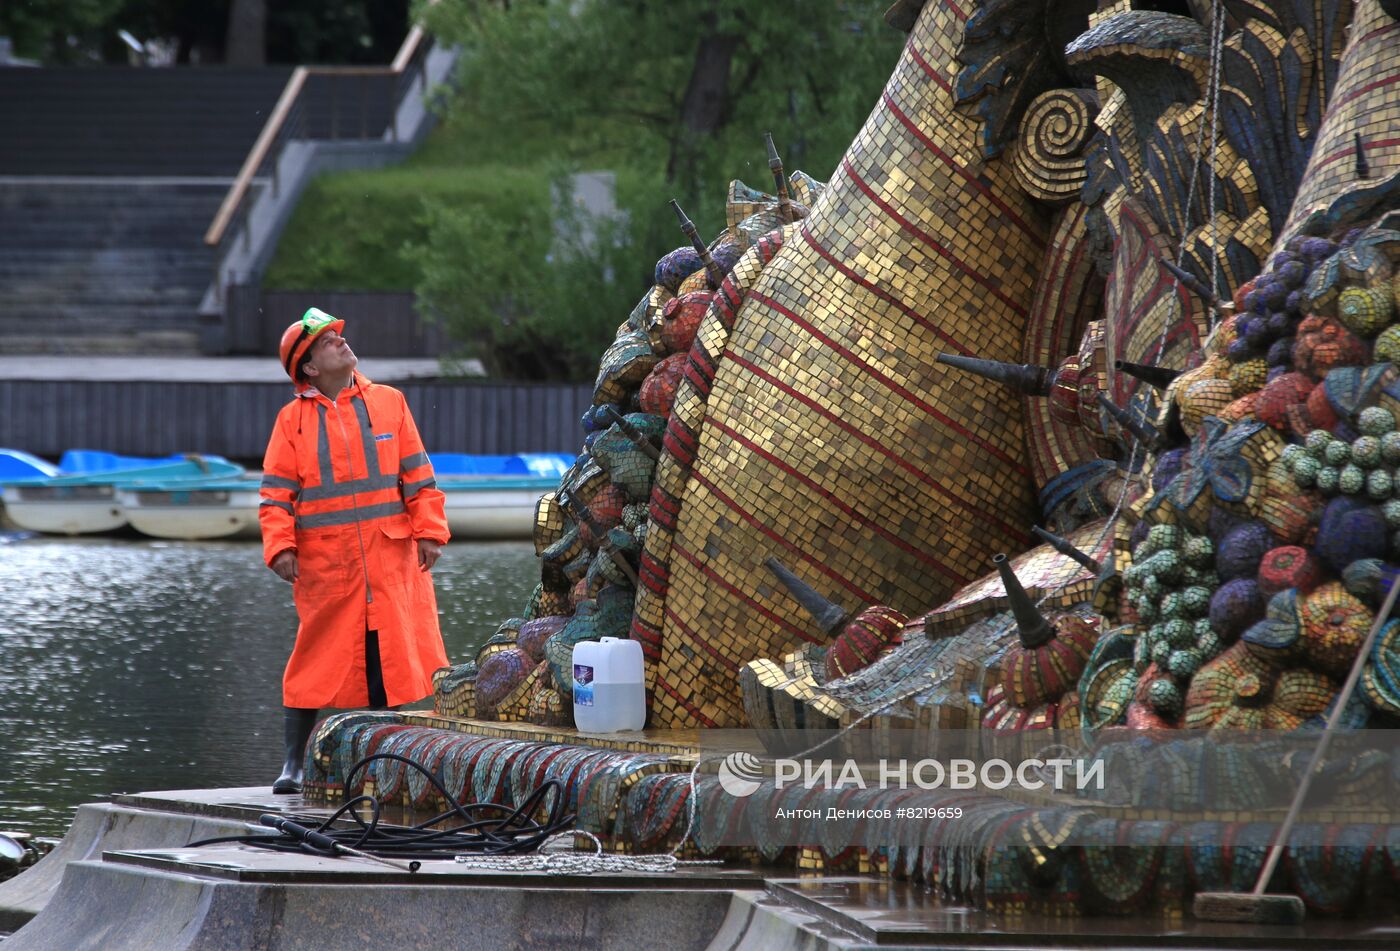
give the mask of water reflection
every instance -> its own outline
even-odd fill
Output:
[[[0,764],[0,828],[57,836],[65,830],[75,806],[116,792],[158,789],[269,784],[280,763],[280,677],[296,628],[290,588],[262,566],[257,544],[152,542],[120,539],[44,539],[0,545]],[[434,570],[446,650],[454,663],[469,658],[502,618],[519,613],[539,574],[529,543],[452,544]]]

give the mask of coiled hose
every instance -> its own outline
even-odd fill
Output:
[[[391,753],[379,753],[358,761],[346,777],[345,786],[350,787],[356,774],[378,759],[399,761],[423,774],[451,806],[447,811],[409,827],[380,825],[381,803],[371,794],[351,798],[327,818],[295,816],[264,817],[264,825],[274,825],[266,819],[282,819],[289,828],[279,833],[215,837],[188,844],[187,848],[234,842],[282,852],[297,852],[328,857],[357,852],[374,858],[394,860],[442,859],[464,854],[501,855],[533,852],[549,837],[572,828],[576,815],[564,815],[565,797],[562,785],[553,779],[543,782],[515,808],[495,803],[459,803],[432,773],[410,758]],[[533,818],[551,791],[554,795],[543,824]],[[332,828],[344,816],[354,821],[355,827]],[[364,804],[372,812],[368,821],[353,810]],[[456,817],[461,823],[443,828],[433,828]],[[417,861],[410,861],[410,870],[417,869]]]

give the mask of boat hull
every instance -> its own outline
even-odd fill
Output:
[[[524,488],[454,485],[446,480],[439,480],[439,486],[445,493],[445,514],[453,539],[503,540],[532,538],[536,504],[541,495],[554,486],[550,480],[542,480],[539,485]]]
[[[185,491],[172,491],[168,489],[122,489],[117,494],[131,528],[150,537],[179,540],[254,539],[261,537],[258,516],[259,493],[256,486],[237,490],[196,489]]]
[[[127,518],[111,486],[6,486],[3,490],[6,516],[19,528],[40,533],[68,535],[97,534],[119,530],[127,526]]]

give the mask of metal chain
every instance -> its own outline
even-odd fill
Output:
[[[1223,54],[1225,12],[1222,0],[1214,0],[1212,11],[1211,67],[1208,91],[1211,121],[1211,144],[1208,201],[1211,236],[1211,292],[1214,304],[1217,298],[1221,251],[1219,241],[1217,218],[1217,160],[1219,145],[1218,127],[1221,77]],[[1209,326],[1213,330],[1220,316],[1218,309],[1213,307],[1209,319]]]

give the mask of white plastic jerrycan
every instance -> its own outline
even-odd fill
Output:
[[[583,641],[574,646],[572,655],[573,673],[573,703],[575,724],[582,733],[602,733],[643,729],[646,717],[643,657],[640,642],[626,638],[604,637],[597,641]]]

